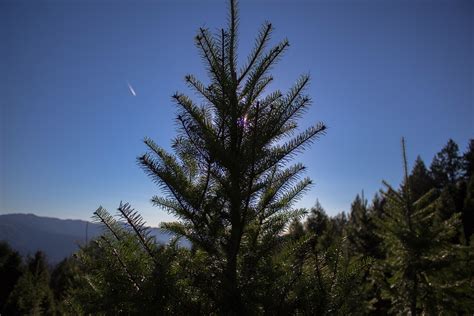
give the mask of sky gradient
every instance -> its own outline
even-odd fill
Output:
[[[146,150],[142,140],[146,135],[167,149],[176,133],[174,121],[176,108],[170,96],[177,91],[192,94],[183,81],[185,74],[193,74],[207,82],[204,67],[192,40],[200,26],[216,30],[226,25],[227,5],[225,1],[22,1],[2,0],[0,4],[0,128],[0,213],[21,212],[63,218],[88,219],[100,204],[112,212],[121,201],[130,202],[152,226],[172,217],[150,204],[150,197],[161,192],[137,165],[136,158]],[[239,60],[244,60],[251,48],[260,25],[268,19],[276,27],[273,44],[287,36],[292,46],[272,72],[275,80],[271,88],[286,91],[302,73],[310,73],[312,78],[308,93],[315,102],[301,121],[302,128],[321,120],[329,127],[327,134],[294,160],[304,162],[315,184],[299,205],[310,208],[317,198],[330,215],[348,210],[355,195],[363,190],[369,199],[380,189],[382,179],[398,186],[402,174],[400,138],[405,136],[410,165],[419,154],[429,166],[433,157],[452,137],[465,150],[468,140],[474,137],[474,1],[300,1],[240,0]],[[136,97],[129,91],[128,83],[135,89]]]

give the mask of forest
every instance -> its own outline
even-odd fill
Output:
[[[305,91],[309,83],[309,75],[302,75],[287,92],[268,91],[273,78],[269,72],[290,46],[286,39],[270,47],[273,24],[263,23],[247,62],[237,66],[238,18],[237,2],[230,0],[227,27],[214,33],[200,28],[194,40],[209,76],[206,84],[190,74],[184,78],[188,86],[200,99],[196,101],[179,91],[172,96],[177,108],[176,123],[179,129],[169,152],[149,138],[144,141],[147,151],[136,159],[141,168],[159,188],[161,193],[151,198],[152,204],[175,216],[176,221],[161,224],[161,228],[176,236],[167,244],[156,243],[139,212],[121,201],[115,214],[99,206],[92,217],[105,228],[103,235],[83,245],[78,252],[52,267],[42,251],[24,259],[6,243],[0,243],[0,315],[7,315],[388,315],[472,315],[474,311],[474,138],[463,151],[451,138],[433,158],[429,168],[419,156],[414,163],[407,161],[405,139],[401,140],[400,165],[389,167],[400,171],[403,181],[399,184],[382,183],[379,192],[368,201],[363,192],[355,196],[349,212],[330,217],[318,201],[311,209],[300,209],[295,206],[311,185],[311,179],[304,177],[305,166],[297,162],[297,155],[328,131],[323,122],[301,130],[298,122],[312,102]]]

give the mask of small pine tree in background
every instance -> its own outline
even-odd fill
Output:
[[[378,228],[378,233],[383,240],[386,252],[386,258],[383,262],[384,275],[380,275],[380,279],[385,286],[385,297],[392,301],[392,311],[414,315],[423,313],[436,314],[444,312],[472,312],[473,306],[472,302],[473,295],[472,284],[472,271],[469,267],[467,272],[461,272],[462,269],[466,270],[466,263],[472,262],[472,248],[456,245],[451,242],[458,232],[460,227],[459,214],[456,213],[448,218],[443,218],[444,209],[455,206],[444,201],[438,191],[433,189],[417,200],[413,200],[412,190],[408,176],[404,140],[402,139],[403,162],[404,168],[404,181],[400,190],[396,190],[384,181],[387,191],[383,193],[387,201],[385,208],[384,216],[376,221]]]
[[[22,259],[18,252],[14,251],[6,242],[0,241],[0,278],[1,282],[0,291],[0,313],[7,313],[4,309],[9,296],[13,290],[18,280],[23,273],[24,268],[22,263]]]
[[[470,239],[474,233],[474,139],[470,139],[468,147],[466,151],[463,155],[463,175],[465,183],[466,189],[466,195],[465,193],[462,209],[462,219],[464,231],[465,238],[467,243],[470,244]]]
[[[464,153],[462,157],[463,173],[464,178],[468,180],[469,179],[473,176],[474,172],[474,138],[469,141],[468,147],[465,153]]]
[[[457,144],[451,139],[450,139],[443,149],[434,157],[430,167],[431,172],[435,185],[439,188],[445,187],[449,185],[454,185],[461,178],[462,174],[462,165],[463,163],[462,158],[459,153],[459,148]]]
[[[374,213],[373,208],[369,206],[362,191],[361,196],[357,195],[351,205],[351,211],[349,217],[347,230],[348,238],[350,242],[353,253],[367,257],[378,258],[381,256],[379,251],[380,239],[375,233]]]
[[[466,239],[467,243],[470,244],[470,240],[474,234],[474,176],[471,177],[467,186],[467,193],[464,201],[462,221],[463,221],[464,232]]]
[[[56,308],[53,293],[49,285],[50,279],[46,258],[43,252],[39,251],[32,257],[27,259],[25,271],[18,280],[8,298],[3,310],[6,315],[56,315]]]
[[[434,186],[434,182],[430,175],[430,172],[429,172],[420,156],[418,156],[415,161],[415,163],[411,173],[408,178],[410,184],[412,199],[415,201],[422,197],[425,194],[431,190]]]
[[[329,219],[324,209],[318,199],[314,206],[310,210],[309,215],[306,220],[305,227],[306,231],[310,232],[318,236],[322,235],[328,226]]]
[[[191,294],[189,288],[182,290],[184,284],[178,281],[191,275],[180,275],[186,272],[180,265],[185,265],[188,249],[178,247],[177,240],[173,240],[167,245],[158,245],[151,233],[150,227],[146,227],[141,216],[127,204],[119,204],[117,219],[101,207],[94,212],[94,218],[104,226],[105,230],[104,234],[81,249],[77,256],[80,272],[80,278],[67,299],[70,312],[82,313],[143,314],[173,314],[182,315],[199,313],[201,306],[207,304],[202,300],[197,300]]]

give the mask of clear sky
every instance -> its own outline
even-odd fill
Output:
[[[175,91],[189,92],[182,79],[190,72],[205,80],[205,71],[192,39],[201,25],[216,30],[226,24],[227,1],[81,1],[77,0],[35,1],[0,0],[0,122],[1,128],[0,159],[0,213],[30,212],[45,216],[88,219],[99,204],[113,211],[121,200],[131,202],[152,226],[171,218],[161,210],[151,206],[149,199],[160,191],[136,164],[136,157],[146,150],[141,140],[147,135],[167,149],[176,131],[174,123],[175,109],[170,97]],[[311,73],[312,83],[308,91],[315,103],[301,122],[302,127],[321,120],[329,126],[328,133],[297,159],[307,165],[309,175],[316,183],[299,205],[311,207],[318,198],[330,215],[348,210],[355,195],[363,189],[369,198],[381,188],[382,178],[397,186],[401,178],[400,138],[405,135],[410,164],[419,153],[429,166],[433,157],[451,137],[465,150],[469,138],[474,137],[474,53],[474,1],[360,1],[356,0],[300,1],[240,0],[240,58],[245,59],[259,27],[266,19],[275,25],[274,42],[287,36],[291,48],[274,70],[275,88],[286,90],[303,73]],[[129,91],[128,82],[135,89],[136,97]]]

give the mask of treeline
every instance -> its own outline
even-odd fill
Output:
[[[387,184],[369,203],[363,194],[356,196],[348,216],[342,213],[330,218],[318,201],[303,220],[294,220],[288,226],[287,231],[276,239],[277,251],[256,253],[257,249],[245,248],[240,264],[239,277],[242,290],[242,302],[246,314],[297,314],[325,315],[365,314],[369,315],[392,314],[470,314],[474,312],[474,220],[474,140],[470,141],[468,149],[461,156],[457,145],[452,140],[434,157],[429,170],[419,156],[397,189]],[[138,216],[125,204],[120,209],[130,218],[129,225],[123,225],[101,208],[95,215],[107,228],[103,236],[83,247],[75,256],[66,259],[53,268],[49,267],[43,254],[39,252],[24,260],[5,244],[0,244],[0,278],[2,282],[0,297],[0,310],[2,315],[123,314],[185,315],[192,314],[222,314],[224,309],[216,291],[216,271],[222,258],[212,257],[197,247],[181,247],[176,239],[168,245],[158,245],[149,237]],[[262,256],[265,260],[257,266],[246,264],[247,257]]]
[[[5,242],[0,242],[0,278],[1,282],[0,291],[0,315],[65,315],[73,313],[72,306],[67,299],[71,290],[78,285],[74,280],[84,277],[79,264],[74,257],[65,259],[55,266],[51,266],[48,262],[46,255],[41,251],[36,252],[34,256],[30,256],[23,258]]]
[[[348,217],[343,213],[332,218],[328,217],[319,203],[311,209],[310,214],[305,222],[294,221],[290,227],[290,235],[302,238],[309,234],[315,234],[320,244],[318,248],[324,251],[343,236],[347,242],[346,249],[350,258],[370,258],[370,266],[362,278],[359,287],[354,286],[353,291],[361,293],[359,309],[350,311],[354,313],[379,315],[384,314],[426,314],[430,315],[449,314],[471,314],[474,310],[474,176],[474,140],[470,140],[467,150],[461,156],[458,146],[452,139],[433,159],[429,170],[418,155],[411,172],[408,172],[406,158],[404,153],[404,180],[397,189],[384,182],[384,187],[373,198],[370,205],[363,194],[355,196]]]

